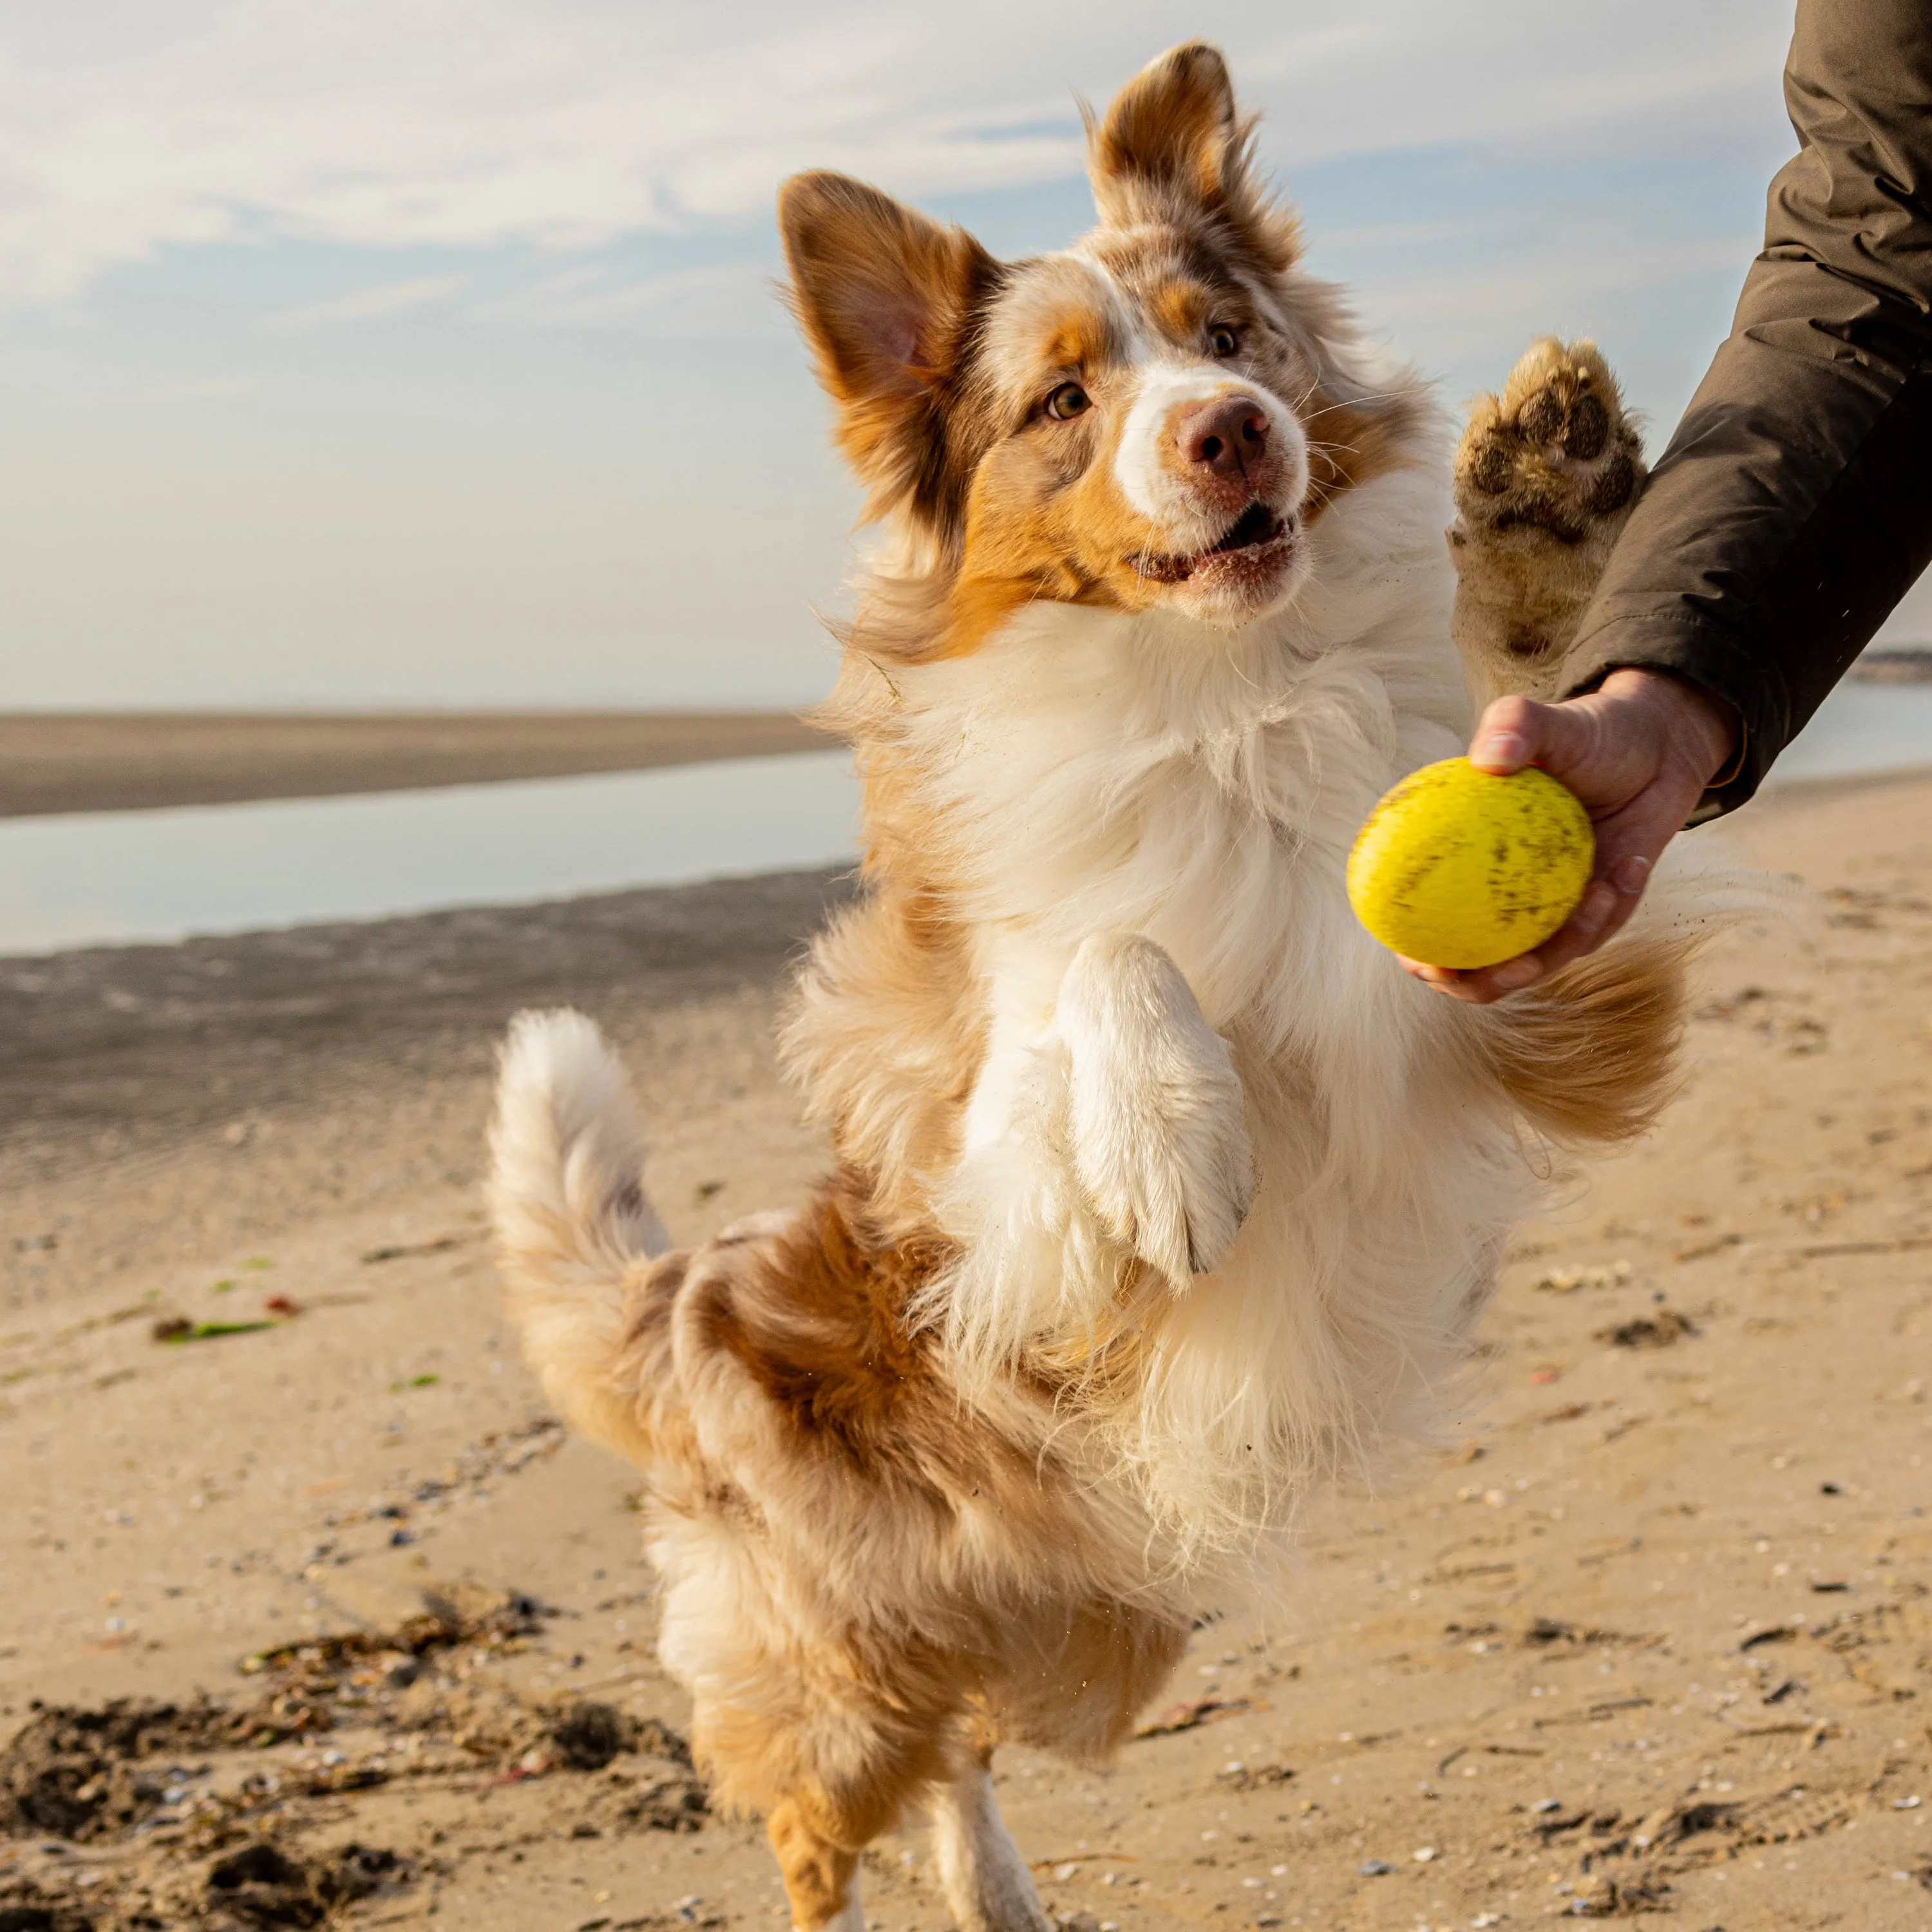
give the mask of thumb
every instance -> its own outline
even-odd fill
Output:
[[[1479,770],[1496,776],[1511,776],[1531,765],[1539,765],[1557,775],[1587,761],[1596,746],[1595,719],[1587,709],[1574,703],[1546,704],[1514,694],[1496,698],[1485,710],[1470,746],[1469,760]]]

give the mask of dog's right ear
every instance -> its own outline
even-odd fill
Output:
[[[944,400],[964,351],[969,322],[998,278],[998,264],[963,230],[935,223],[862,183],[836,173],[815,171],[791,178],[780,190],[778,218],[790,275],[790,303],[814,355],[820,381],[839,409],[838,441],[871,494],[870,513],[878,514],[917,491],[944,431]]]

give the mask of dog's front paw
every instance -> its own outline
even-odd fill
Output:
[[[1510,373],[1501,393],[1477,398],[1455,458],[1453,482],[1458,518],[1448,536],[1460,581],[1456,616],[1457,642],[1474,655],[1492,688],[1536,690],[1545,672],[1553,676],[1603,566],[1646,478],[1640,434],[1624,410],[1616,380],[1594,343],[1536,342]]]
[[[1508,376],[1501,395],[1483,395],[1474,404],[1454,465],[1456,507],[1470,530],[1522,527],[1542,530],[1564,543],[1575,543],[1630,504],[1645,475],[1640,437],[1624,412],[1617,382],[1595,345],[1586,339],[1566,345],[1551,337],[1534,343]]]
[[[1069,1054],[1071,1137],[1076,1176],[1092,1208],[1109,1232],[1180,1290],[1219,1264],[1235,1239],[1252,1197],[1255,1172],[1239,1082],[1226,1042],[1208,1025],[1184,976],[1162,949],[1137,934],[1090,938],[1077,953],[1060,989],[1056,1025]]]

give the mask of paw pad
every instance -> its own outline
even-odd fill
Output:
[[[1515,471],[1514,454],[1502,436],[1485,438],[1474,452],[1467,471],[1471,482],[1485,494],[1493,496],[1502,494],[1509,487]]]
[[[1563,345],[1552,338],[1534,344],[1508,378],[1501,395],[1480,398],[1474,406],[1456,461],[1456,494],[1469,531],[1526,526],[1540,530],[1567,544],[1579,543],[1629,505],[1644,478],[1640,446],[1635,428],[1624,412],[1615,380],[1592,343]]]
[[[1517,415],[1516,428],[1520,437],[1531,442],[1551,443],[1556,442],[1568,419],[1562,399],[1551,387],[1538,390],[1522,406]]]
[[[1626,454],[1619,451],[1612,456],[1585,490],[1583,499],[1586,508],[1598,514],[1609,514],[1624,507],[1635,491],[1637,479],[1636,466]]]
[[[1610,434],[1610,415],[1600,397],[1587,392],[1577,396],[1562,427],[1560,440],[1566,454],[1580,460],[1592,461],[1602,454]]]

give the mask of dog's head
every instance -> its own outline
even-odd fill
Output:
[[[1336,365],[1348,322],[1331,290],[1299,273],[1295,220],[1258,184],[1223,59],[1211,46],[1174,49],[1138,75],[1090,130],[1090,165],[1100,225],[1068,253],[1002,264],[959,229],[940,225],[849,178],[818,172],[796,177],[782,190],[780,216],[796,311],[838,413],[838,436],[879,517],[899,520],[946,582],[947,614],[939,651],[968,650],[1012,610],[1042,598],[1137,611],[1166,608],[1227,628],[1287,604],[1307,573],[1307,530],[1339,491],[1401,459],[1416,419],[1413,392],[1378,394]]]

